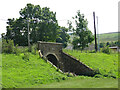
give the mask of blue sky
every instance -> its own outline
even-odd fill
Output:
[[[72,16],[73,17],[78,13],[76,13],[79,9],[81,13],[85,15],[85,17],[88,21],[88,27],[94,34],[93,17],[93,12],[94,10],[97,17],[98,15],[98,27],[99,33],[117,32],[118,30],[118,1],[120,0],[1,0],[0,3],[0,12],[1,10],[0,19],[0,34],[6,32],[6,22],[8,18],[17,18],[19,17],[19,13],[20,9],[25,7],[27,3],[31,3],[35,5],[40,5],[42,7],[49,7],[51,11],[56,12],[56,17],[60,26],[63,26],[68,27],[67,22],[69,20],[70,20],[74,23],[72,20]]]

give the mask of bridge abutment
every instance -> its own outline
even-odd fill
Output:
[[[63,52],[62,51],[62,45],[61,43],[57,43],[45,42],[38,41],[38,49],[42,51],[41,52],[43,56],[44,57],[46,58],[53,64],[58,68],[62,70],[64,72],[71,72],[77,75],[82,75],[93,76],[95,74],[94,70],[93,70],[81,62],[75,58]]]

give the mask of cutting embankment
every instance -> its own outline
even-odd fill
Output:
[[[23,87],[32,88],[30,87],[37,88],[44,88],[42,87],[51,88],[75,88],[73,87],[80,88],[87,88],[85,87],[91,88],[96,87],[103,88],[107,87],[108,88],[114,87],[112,88],[117,88],[118,84],[118,79],[117,81],[118,75],[118,56],[117,54],[113,54],[109,55],[101,53],[81,53],[78,51],[73,51],[63,50],[70,55],[71,55],[90,67],[91,68],[100,72],[102,74],[95,75],[94,77],[82,76],[68,76],[68,74],[64,74],[58,71],[58,69],[53,67],[52,65],[41,58],[40,59],[39,55],[35,55],[30,53],[28,55],[30,56],[25,55],[22,53],[18,55],[10,54],[2,54],[2,84],[3,88],[25,88]]]

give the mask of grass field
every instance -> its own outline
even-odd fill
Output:
[[[114,32],[116,33],[111,33],[99,34],[100,43],[101,42],[111,42],[118,41],[118,34],[120,34],[120,33]],[[119,39],[120,39],[120,38],[119,37]]]
[[[76,77],[78,78],[75,78],[63,81],[49,84],[45,84],[38,86],[31,87],[34,88],[118,88],[118,80],[117,79],[109,78],[86,78],[82,77],[84,78],[80,77]]]
[[[110,57],[107,61],[109,61],[110,58],[114,60],[110,64],[106,65],[106,69],[104,66],[106,64],[105,60],[107,55],[106,54],[102,54],[98,56],[94,57],[96,55],[93,53],[89,54],[88,52],[88,57],[85,55],[75,51],[74,54],[72,54],[74,57],[79,58],[76,56],[80,54],[80,60],[84,61],[82,62],[88,65],[92,68],[92,67],[95,69],[100,69],[100,73],[104,68],[109,71],[109,69],[112,70],[110,74],[106,73],[106,75],[110,75],[107,77],[102,76],[98,76],[100,75],[94,77],[80,76],[72,77],[68,77],[67,75],[57,71],[57,69],[55,68],[50,64],[39,57],[39,55],[36,55],[29,53],[29,62],[27,59],[23,59],[24,55],[22,52],[20,55],[8,54],[2,54],[2,87],[5,88],[117,88],[118,86],[118,79],[116,78],[108,77],[111,75],[115,76],[113,77],[118,77],[116,76],[117,72],[114,70],[117,70],[117,60],[116,62],[117,55],[114,55]],[[104,58],[104,65],[98,65],[97,62],[100,63],[99,61],[94,62],[94,64],[91,64],[93,58],[97,58],[96,57],[102,58],[98,60],[103,60]],[[113,68],[108,65],[112,65],[114,61],[116,64],[112,66],[116,68],[111,69]],[[70,51],[66,51],[69,53],[70,55]],[[103,73],[104,76],[105,73]],[[110,61],[112,61],[111,59]],[[102,62],[101,64],[103,64]],[[87,61],[88,60],[90,61]]]
[[[113,33],[104,33],[104,34],[99,34],[99,41],[100,43],[103,43],[103,42],[106,43],[106,42],[115,42],[115,41],[118,41],[118,34],[120,36],[120,33],[117,32],[113,32]],[[72,42],[73,38],[74,38],[74,35],[70,35],[70,40]],[[119,37],[120,40],[120,37]],[[94,40],[93,43],[94,43]],[[98,35],[97,35],[98,36]],[[98,38],[98,37],[97,37]]]

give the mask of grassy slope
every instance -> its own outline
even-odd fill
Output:
[[[36,55],[30,54],[30,60],[28,61],[23,60],[22,58],[23,54],[22,54],[19,56],[18,56],[11,54],[7,55],[3,54],[2,57],[2,67],[3,65],[2,72],[2,80],[3,88],[17,87],[21,88],[19,87],[28,87],[28,86],[30,87],[36,85],[44,84],[46,83],[50,83],[54,81],[54,82],[62,80],[62,78],[66,78],[67,76],[63,74],[62,75],[59,71],[58,73],[55,68],[53,68],[51,64],[45,62],[44,60],[40,59],[38,55]]]
[[[98,78],[82,76],[72,77],[74,78],[68,78],[67,76],[56,71],[56,69],[52,67],[49,63],[47,63],[43,60],[37,55],[30,54],[30,60],[28,61],[23,60],[22,58],[23,54],[21,54],[18,56],[11,54],[7,55],[3,54],[2,57],[2,62],[3,66],[2,71],[3,75],[2,76],[2,80],[3,88],[11,88],[15,87],[15,88],[19,87],[19,88],[23,87],[32,88],[117,88],[117,83],[118,85],[117,79],[109,78]],[[63,77],[67,80],[62,80],[63,78]]]
[[[104,75],[112,76],[117,77],[117,72],[118,74],[117,70],[118,56],[117,54],[111,55],[109,55],[101,53],[80,53],[79,51],[63,50],[67,53],[79,59],[84,63],[87,65],[88,65],[92,68],[96,70],[96,69],[100,69],[100,72]],[[39,87],[44,88],[118,88],[118,79],[115,79],[106,77],[102,77],[102,76],[101,74],[100,78],[90,77],[79,76],[68,80],[55,83],[47,84],[45,86],[45,84],[38,86],[36,86],[34,87],[41,88]],[[97,62],[96,60],[97,58]]]
[[[118,33],[117,32],[115,33],[109,33],[101,34],[99,35],[100,39],[100,42],[109,42],[114,41],[112,42],[117,41],[118,41]]]
[[[109,33],[99,34],[99,42],[111,42],[114,41],[112,42],[118,41],[118,33],[120,36],[120,33],[116,32],[112,32],[114,33]],[[74,36],[75,35],[70,35],[70,41],[72,41]],[[120,40],[120,37],[119,38]],[[94,41],[93,42],[94,44]]]
[[[79,60],[83,63],[87,65],[91,68],[95,70],[99,70],[100,72],[103,76],[108,75],[109,76],[118,77],[118,54],[110,54],[110,55],[102,53],[81,53],[81,51],[71,50],[73,51],[69,50],[64,50],[65,52],[71,55]]]

